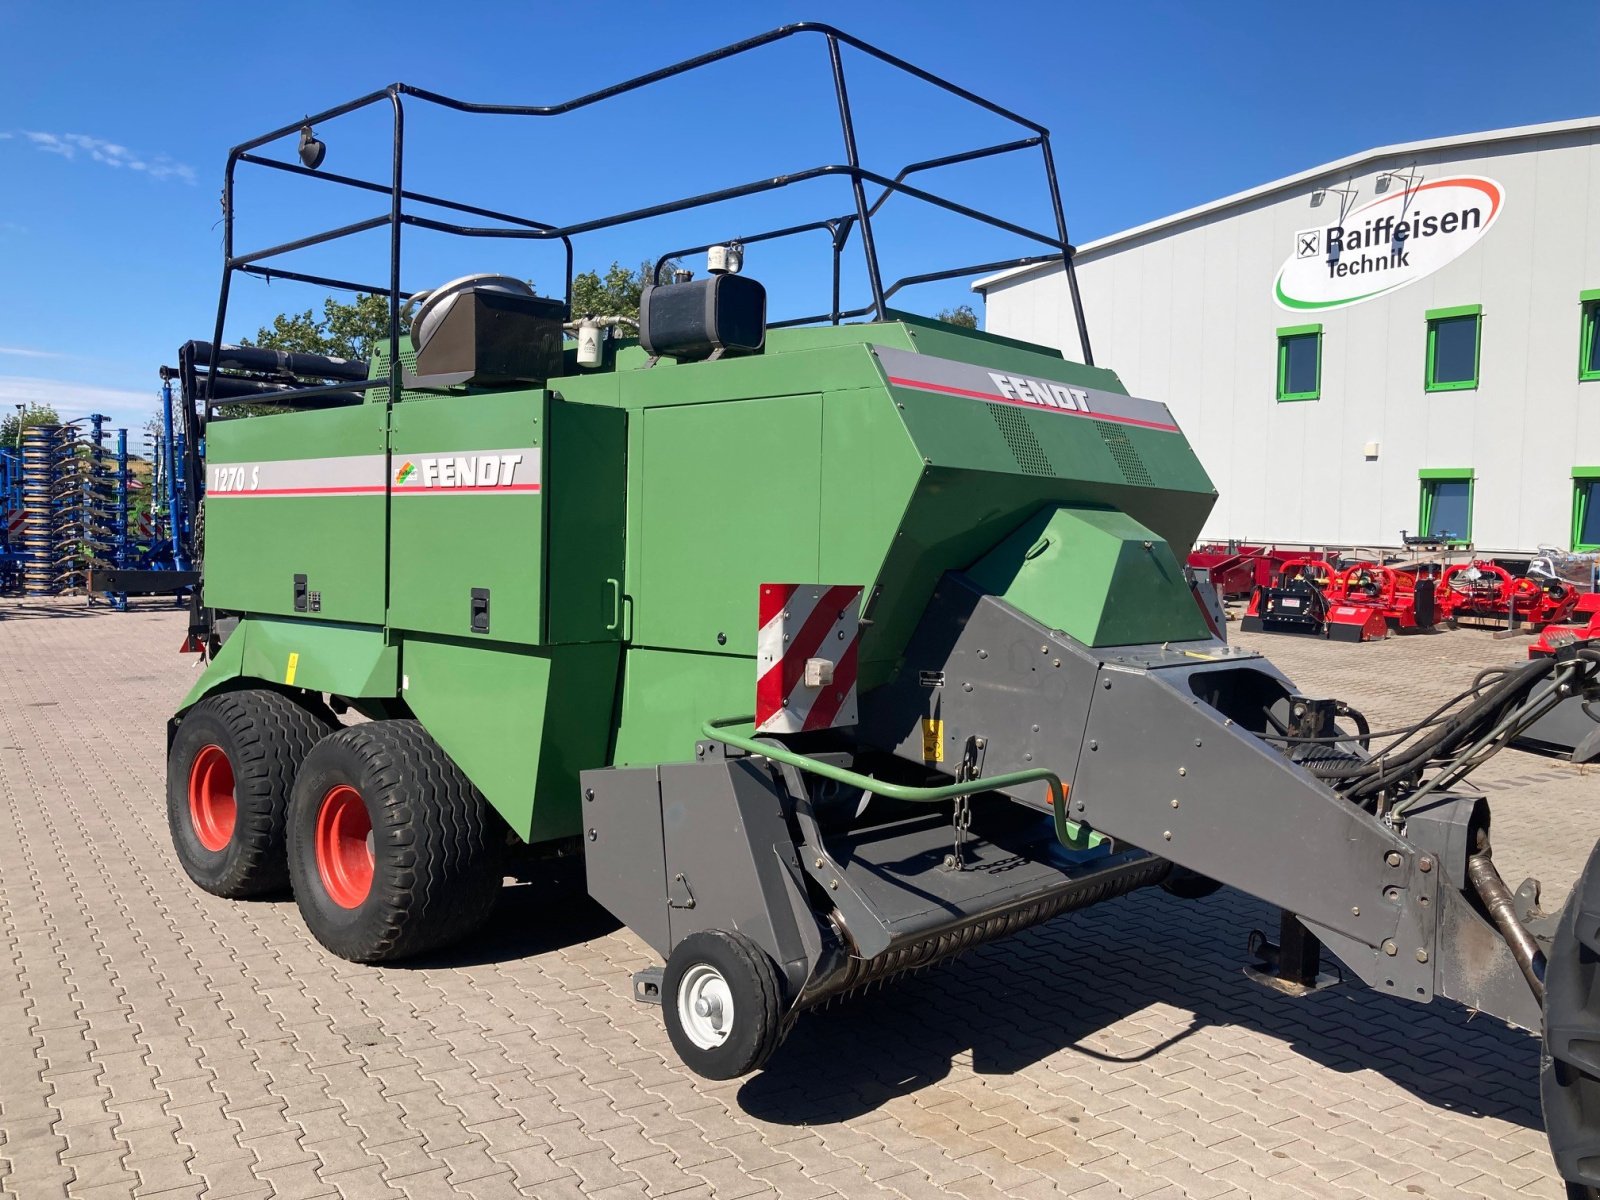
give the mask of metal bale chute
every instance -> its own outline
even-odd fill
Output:
[[[1414,1002],[1446,996],[1537,1031],[1546,982],[1562,1005],[1547,1102],[1572,1116],[1555,1145],[1569,1178],[1600,1183],[1584,1145],[1587,1023],[1587,881],[1556,928],[1518,904],[1493,868],[1487,800],[1464,787],[1473,769],[1594,680],[1600,653],[1578,638],[1545,659],[1481,677],[1452,703],[1400,730],[1374,731],[1347,704],[1302,694],[1262,656],[1227,645],[1212,590],[1182,566],[1215,501],[1215,489],[1165,403],[1130,395],[1111,369],[889,308],[900,289],[1026,262],[1073,263],[1045,129],[828,26],[791,26],[559,105],[475,105],[400,84],[243,143],[228,158],[223,297],[212,339],[184,348],[183,480],[205,480],[203,592],[192,635],[210,662],[169,726],[169,817],[179,858],[199,885],[224,897],[262,894],[291,881],[303,919],[329,950],[356,961],[385,962],[457,942],[489,916],[503,875],[549,872],[552,859],[582,854],[590,892],[663,960],[632,980],[636,997],[661,1004],[672,1046],[700,1075],[728,1079],[763,1066],[804,1011],[1048,919],[1151,885],[1190,897],[1226,882],[1285,910],[1295,979],[1314,980],[1318,944],[1371,987]],[[792,37],[826,49],[845,161],[568,225],[411,191],[404,180],[398,115],[390,179],[325,178],[388,198],[388,216],[244,253],[234,245],[238,171],[316,171],[343,114],[418,104],[539,122]],[[829,176],[849,185],[840,211],[710,246],[709,280],[669,282],[665,270],[706,245],[664,253],[638,319],[571,311],[574,239]],[[229,288],[244,275],[385,296],[392,326],[369,365],[259,358],[222,342]],[[1014,140],[877,171],[859,160],[844,79],[846,57],[863,55],[1016,125]],[[514,278],[465,277],[423,296],[401,286],[401,232],[411,224],[475,239],[551,244],[566,260],[565,298],[541,299]],[[1032,243],[1005,263],[941,265],[887,282],[876,249],[890,195],[930,204]],[[1041,157],[1048,227],[1031,230],[948,198],[912,174],[1018,152]],[[790,236],[823,242],[835,282],[828,310],[773,321],[751,247]],[[379,226],[391,234],[387,274],[366,285],[281,266],[284,256]],[[844,253],[859,253],[871,299],[850,308],[838,282]],[[223,406],[242,395],[269,415],[232,421]],[[296,137],[316,151],[300,165],[273,154]]]

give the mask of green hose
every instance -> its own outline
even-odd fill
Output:
[[[1093,849],[1108,840],[1104,835],[1066,817],[1066,791],[1057,774],[1045,768],[1036,768],[938,787],[920,787],[891,783],[829,764],[779,745],[727,731],[732,726],[749,724],[754,733],[754,716],[744,716],[707,720],[702,728],[703,734],[709,739],[792,766],[833,781],[892,799],[916,803],[934,803],[972,794],[976,791],[998,790],[1027,783],[1042,781],[1048,784],[1057,835],[1063,845],[1075,850]]]

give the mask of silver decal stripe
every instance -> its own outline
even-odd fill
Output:
[[[891,385],[1070,416],[1083,417],[1174,433],[1181,432],[1165,404],[1010,370],[996,369],[875,345],[873,349]]]
[[[418,452],[408,455],[366,455],[207,464],[206,495],[218,498],[308,498],[354,496],[417,495],[536,493],[541,491],[541,451],[536,447],[439,452]]]
[[[386,489],[387,455],[369,455],[227,463],[209,462],[206,469],[206,495],[213,497],[309,497],[351,495],[382,495]]]

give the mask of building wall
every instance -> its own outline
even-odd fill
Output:
[[[1600,131],[1593,128],[1509,142],[1462,146],[1369,161],[1354,172],[1307,182],[1166,229],[1086,247],[1078,261],[1079,280],[1096,362],[1115,369],[1131,392],[1169,404],[1221,493],[1205,536],[1343,544],[1396,544],[1402,529],[1417,533],[1420,468],[1474,469],[1473,540],[1481,549],[1510,550],[1569,545],[1574,467],[1600,465],[1600,382],[1578,382],[1580,290],[1600,288]],[[1475,245],[1431,275],[1363,303],[1306,315],[1286,311],[1273,300],[1273,284],[1299,230],[1338,223],[1338,195],[1312,209],[1310,191],[1324,185],[1358,187],[1357,208],[1373,199],[1377,175],[1415,169],[1425,180],[1454,175],[1482,175],[1503,185],[1505,199],[1497,221]],[[987,288],[987,329],[1059,347],[1070,358],[1081,357],[1063,277],[1059,270],[992,282]],[[1482,304],[1480,384],[1476,390],[1428,393],[1424,388],[1427,310]],[[1320,400],[1278,403],[1276,329],[1315,322],[1324,326]],[[1375,440],[1380,453],[1369,461],[1362,448]]]

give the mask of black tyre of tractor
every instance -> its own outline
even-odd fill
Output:
[[[352,726],[322,741],[304,761],[294,786],[289,815],[288,858],[295,898],[309,930],[327,949],[347,960],[366,963],[391,961],[446,947],[472,934],[490,916],[501,889],[504,850],[503,829],[481,794],[416,720],[390,720]]]
[[[670,1041],[685,1065],[704,1078],[716,1080],[736,1079],[761,1067],[781,1043],[785,1032],[782,1007],[783,989],[777,969],[769,956],[745,935],[712,929],[687,936],[670,954],[664,973],[662,993],[663,1012]]]
[[[1600,1194],[1600,848],[1597,844],[1562,910],[1546,963],[1544,1051],[1541,1066],[1541,1100],[1552,1153],[1571,1197],[1590,1198]]]
[[[1204,898],[1213,894],[1221,888],[1221,882],[1187,868],[1174,865],[1170,873],[1160,884],[1161,888],[1169,894],[1185,900],[1195,900]]]
[[[235,900],[281,890],[290,883],[286,855],[286,813],[295,775],[308,753],[329,731],[330,725],[286,695],[262,689],[217,693],[201,700],[184,714],[177,728],[168,760],[167,797],[168,822],[178,859],[191,879],[205,891]]]

